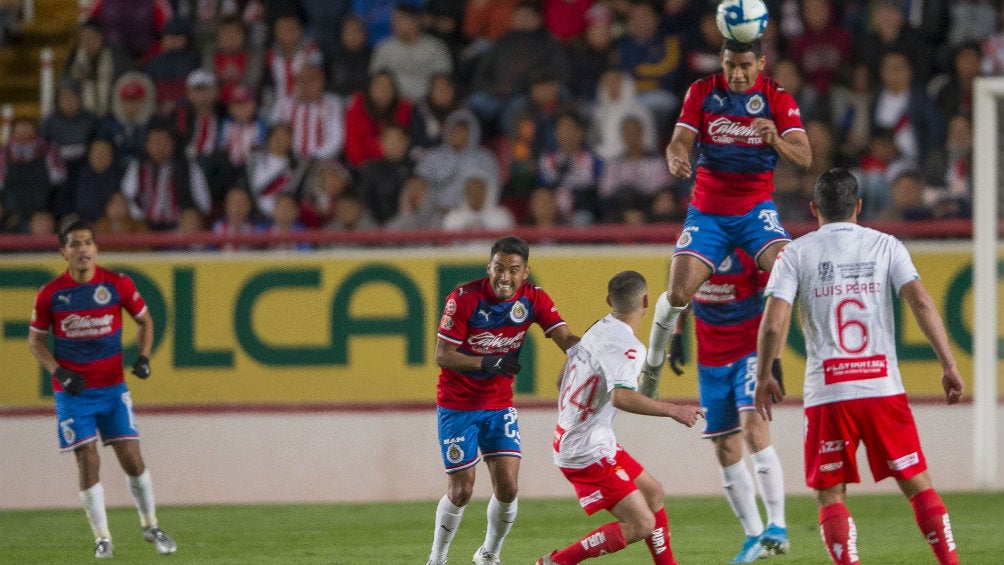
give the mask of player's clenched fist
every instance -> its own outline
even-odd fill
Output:
[[[482,357],[481,362],[481,368],[486,372],[493,375],[500,374],[509,374],[513,375],[521,369],[521,365],[517,359],[513,357],[501,355],[490,355]]]
[[[151,370],[148,357],[144,355],[140,355],[132,366],[132,374],[142,379],[147,379],[151,374]]]
[[[703,411],[700,406],[671,404],[667,403],[670,409],[669,417],[689,427],[693,427],[699,419],[703,417]]]
[[[84,376],[77,372],[60,366],[55,372],[54,376],[66,392],[72,395],[76,395],[82,392],[86,387],[86,380]]]

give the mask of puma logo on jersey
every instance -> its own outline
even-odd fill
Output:
[[[70,304],[71,298],[69,295],[57,295],[56,298],[60,301],[68,305]]]
[[[490,319],[490,313],[482,309],[478,309],[478,313],[484,317],[485,321],[489,321]]]

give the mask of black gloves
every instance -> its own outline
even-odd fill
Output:
[[[481,358],[481,366],[482,370],[492,375],[503,374],[509,374],[514,376],[521,368],[519,361],[514,357],[506,355],[489,355]]]
[[[76,372],[60,366],[55,372],[54,376],[61,385],[65,391],[72,395],[76,395],[83,391],[86,387],[86,381],[84,376]]]
[[[683,369],[678,366],[678,364],[681,366],[685,364],[686,360],[684,355],[684,351],[682,339],[682,334],[672,334],[668,354],[668,358],[671,368],[674,372],[678,376],[683,374]]]
[[[132,374],[142,379],[148,378],[151,374],[151,370],[148,357],[144,355],[140,355],[132,366]]]
[[[772,366],[771,370],[774,377],[777,381],[780,388],[782,394],[786,394],[786,393],[783,381],[782,369],[780,359],[776,358],[772,361]]]

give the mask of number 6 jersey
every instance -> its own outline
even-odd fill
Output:
[[[806,339],[807,355],[803,398],[806,407],[851,399],[888,396],[905,393],[897,363],[893,305],[893,291],[898,295],[900,287],[920,277],[905,246],[893,236],[851,223],[836,222],[827,224],[787,245],[778,256],[764,294],[793,304],[797,295],[801,322]]]
[[[637,389],[637,383],[647,349],[636,337],[629,325],[609,314],[590,327],[577,345],[569,349],[560,387],[558,420],[553,441],[555,465],[564,468],[583,468],[604,458],[612,457],[616,454],[617,444],[612,427],[618,409],[610,402],[610,393],[615,388]]]

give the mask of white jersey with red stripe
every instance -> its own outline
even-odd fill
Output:
[[[586,467],[602,459],[615,457],[617,443],[612,426],[618,410],[611,402],[611,393],[616,388],[637,389],[638,379],[646,353],[646,347],[638,340],[630,326],[609,314],[588,329],[577,345],[569,349],[560,387],[558,419],[553,440],[554,462],[558,467],[574,469]]]
[[[902,286],[920,277],[905,246],[893,236],[851,223],[839,222],[824,225],[818,230],[795,240],[781,251],[771,273],[765,294],[792,304],[797,296],[801,323],[806,340],[807,355],[803,398],[805,407],[852,399],[889,396],[905,393],[898,367],[892,292],[898,294]]]

